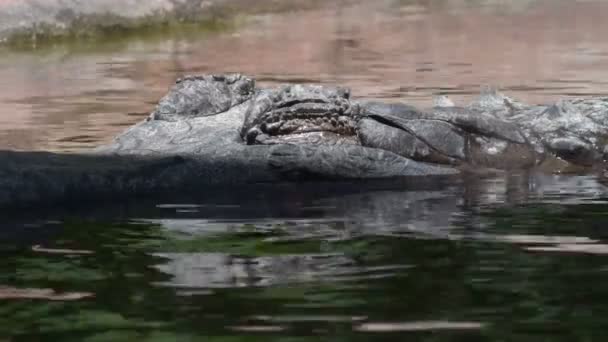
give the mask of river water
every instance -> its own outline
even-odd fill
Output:
[[[0,222],[0,341],[318,341],[603,341],[607,335],[608,265],[608,189],[593,177],[520,173],[485,179],[465,179],[455,184],[325,184],[208,192],[203,188],[197,196],[145,199],[127,203],[105,203],[92,207],[64,207],[25,213],[3,213]],[[256,77],[263,86],[298,81],[351,86],[354,96],[428,106],[434,94],[448,94],[456,103],[465,104],[485,85],[496,86],[512,96],[528,102],[552,102],[562,97],[608,95],[608,39],[607,2],[562,0],[474,1],[344,1],[330,1],[320,8],[243,17],[221,31],[185,32],[107,42],[93,41],[55,45],[29,51],[3,50],[0,56],[0,148],[75,152],[104,143],[130,125],[144,118],[179,75],[197,73],[242,72]]]

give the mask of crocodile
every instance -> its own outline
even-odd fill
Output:
[[[457,106],[445,96],[439,97],[431,108],[419,108],[403,103],[388,103],[353,99],[349,88],[308,84],[292,84],[271,88],[257,88],[253,78],[238,74],[224,75],[190,76],[180,79],[159,104],[147,120],[121,135],[111,144],[103,148],[104,153],[123,155],[139,155],[150,153],[161,155],[188,155],[212,161],[248,165],[275,180],[305,177],[314,179],[375,178],[424,175],[443,175],[482,169],[516,170],[529,169],[545,165],[562,170],[567,166],[578,171],[603,165],[608,131],[608,98],[582,99],[567,99],[551,105],[527,105],[490,88],[484,89],[476,100],[466,106]]]
[[[363,145],[359,137],[360,105],[350,99],[350,91],[344,88],[313,85],[288,85],[272,89],[257,89],[252,78],[238,74],[232,75],[191,76],[180,79],[146,120],[136,125],[117,137],[110,145],[99,148],[96,152],[103,155],[138,156],[152,155],[161,156],[180,156],[195,164],[205,163],[198,170],[212,183],[276,182],[286,180],[312,179],[317,180],[380,178],[406,176],[451,175],[459,172],[453,168],[416,161],[387,150]]]
[[[550,105],[527,105],[491,89],[484,90],[476,101],[464,106],[457,106],[446,97],[439,97],[431,108],[419,108],[403,103],[386,103],[353,98],[348,88],[308,84],[292,84],[271,88],[259,88],[253,78],[239,74],[187,76],[178,80],[146,119],[129,128],[108,144],[78,155],[32,154],[5,151],[0,153],[0,207],[40,202],[138,196],[185,191],[204,191],[208,188],[289,182],[350,180],[452,179],[463,173],[491,170],[527,170],[539,168],[550,172],[571,169],[588,173],[603,170],[608,135],[608,98],[568,99]]]

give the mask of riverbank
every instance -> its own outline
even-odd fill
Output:
[[[96,0],[92,1],[72,0],[0,0],[0,44],[12,47],[30,49],[54,43],[82,39],[124,38],[124,36],[146,34],[187,29],[204,30],[218,30],[230,25],[232,20],[242,15],[310,8],[322,2],[300,0],[287,2],[276,0],[268,0],[258,1],[254,4],[245,0]]]

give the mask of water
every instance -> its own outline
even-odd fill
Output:
[[[607,290],[608,240],[608,201],[606,189],[592,178],[533,175],[511,175],[506,178],[470,181],[450,186],[380,187],[285,187],[271,193],[263,190],[240,194],[207,195],[186,199],[169,199],[90,208],[67,208],[39,214],[35,220],[16,213],[3,220],[0,259],[0,336],[11,337],[10,341],[52,340],[73,341],[120,341],[345,340],[400,341],[404,339],[443,341],[602,341],[608,329],[605,323]]]
[[[593,177],[522,174],[464,180],[456,184],[327,184],[248,189],[161,198],[0,214],[0,341],[341,341],[603,341],[607,335],[608,263],[608,189]],[[27,52],[3,50],[0,56],[0,147],[27,150],[79,151],[99,145],[147,115],[177,76],[190,73],[238,71],[257,77],[263,86],[293,81],[348,85],[356,96],[430,106],[432,94],[448,94],[459,104],[470,100],[484,84],[498,85],[510,95],[529,102],[549,102],[563,97],[607,94],[608,23],[603,19],[608,3],[601,1],[332,1],[318,9],[242,18],[224,32],[187,32],[114,42],[65,44]]]
[[[185,74],[231,72],[242,72],[256,77],[263,86],[287,82],[308,82],[345,85],[351,87],[355,96],[390,101],[404,101],[422,106],[430,106],[432,94],[448,94],[459,104],[465,104],[485,85],[498,86],[510,95],[528,102],[550,102],[567,96],[608,95],[608,42],[605,38],[608,26],[603,14],[608,10],[608,3],[604,1],[543,0],[491,1],[396,1],[333,0],[316,10],[296,11],[242,18],[224,32],[193,32],[185,30],[179,34],[163,35],[108,42],[93,41],[60,45],[31,52],[0,51],[0,146],[14,149],[76,151],[106,143],[114,136],[147,115],[177,77]]]

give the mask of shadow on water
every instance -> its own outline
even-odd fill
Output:
[[[436,341],[535,340],[570,341],[596,340],[608,333],[602,319],[605,308],[607,235],[602,228],[608,223],[606,189],[590,177],[568,177],[519,174],[481,180],[470,180],[461,185],[407,188],[381,186],[374,188],[281,187],[163,199],[113,205],[109,203],[100,208],[75,208],[33,215],[36,219],[13,216],[2,221],[2,232],[15,232],[0,239],[0,301],[0,336],[12,337],[15,341],[39,339],[76,341],[193,340],[204,337],[210,340],[323,340],[401,340],[405,337]],[[30,298],[43,289],[54,289],[54,297]]]

